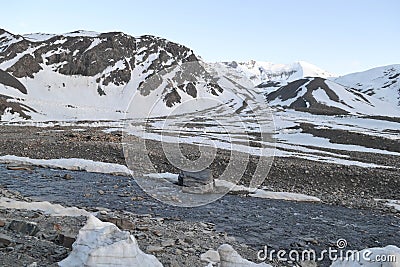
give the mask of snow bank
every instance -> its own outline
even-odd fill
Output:
[[[252,188],[241,185],[237,185],[231,182],[223,180],[215,179],[215,183],[216,187],[222,187],[229,188],[231,191],[236,192],[240,191],[249,192],[249,196],[254,197],[270,199],[275,199],[292,201],[313,202],[320,202],[321,200],[316,197],[303,194],[287,192],[277,192],[269,191],[262,189]],[[153,173],[145,175],[151,178],[158,178],[165,179],[172,182],[178,182],[178,174],[168,173]]]
[[[38,166],[51,168],[73,170],[83,170],[89,172],[128,176],[131,175],[130,170],[126,166],[118,164],[110,163],[99,162],[85,159],[73,158],[49,159],[33,159],[26,157],[20,157],[12,155],[6,155],[0,157],[0,163],[4,163],[25,164]]]
[[[252,197],[264,198],[271,199],[277,199],[293,201],[310,202],[318,202],[322,201],[320,199],[316,197],[298,193],[286,192],[278,192],[268,191],[260,189],[258,189],[253,193],[249,195]]]
[[[242,258],[229,244],[224,244],[219,247],[217,251],[210,250],[200,256],[204,261],[208,261],[210,263],[205,267],[212,266],[217,263],[219,267],[272,267],[271,265],[264,263],[260,263],[258,264],[247,260]],[[214,254],[219,254],[219,257],[214,256]],[[211,254],[214,257],[210,257]]]
[[[396,210],[400,211],[400,200],[388,200],[386,204],[388,206],[394,207]]]
[[[33,210],[38,210],[42,211],[47,214],[54,216],[89,216],[90,214],[89,212],[83,209],[80,209],[76,207],[65,207],[59,204],[53,204],[47,201],[41,202],[31,202],[19,201],[1,196],[0,201],[0,208],[18,209]]]
[[[320,202],[321,200],[316,197],[303,194],[287,192],[279,192],[269,191],[262,189],[251,188],[241,185],[237,185],[231,182],[215,179],[216,186],[220,186],[230,188],[230,191],[245,191],[250,193],[249,196],[254,197],[270,199],[277,199],[282,200],[295,201]]]
[[[373,248],[369,248],[359,251],[360,260],[358,261],[351,258],[341,259],[337,260],[332,263],[331,267],[400,267],[400,248],[392,245],[381,248],[377,247]]]
[[[162,265],[155,256],[149,255],[141,251],[134,237],[127,231],[121,231],[118,227],[111,223],[107,222],[103,222],[93,216],[89,216],[87,223],[79,232],[77,239],[73,245],[72,244],[73,249],[69,256],[58,264],[62,267],[99,266],[106,266],[110,267],[117,266],[125,266],[158,267]]]
[[[394,207],[396,210],[400,211],[400,200],[388,199],[375,199],[375,201],[380,201],[384,202],[385,205],[390,207]]]

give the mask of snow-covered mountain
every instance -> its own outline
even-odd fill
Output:
[[[315,114],[329,114],[333,115],[356,114],[390,116],[398,116],[398,110],[399,94],[400,65],[387,66],[360,73],[351,74],[337,78],[332,74],[306,62],[301,61],[290,64],[276,64],[256,61],[203,63],[190,48],[155,36],[147,36],[134,37],[120,32],[100,33],[85,31],[77,31],[60,35],[39,33],[19,36],[0,29],[0,116],[3,121],[24,119],[41,120],[116,120],[133,117],[164,116],[172,112],[187,113],[213,108],[224,104],[234,111],[246,111],[245,107],[255,103],[267,102],[272,106],[277,106],[309,112]],[[386,106],[384,101],[393,102]]]
[[[121,119],[126,116],[147,116],[150,108],[154,117],[167,114],[182,102],[202,96],[217,99],[221,103],[230,102],[233,106],[236,102],[234,95],[220,87],[203,67],[191,49],[158,37],[148,36],[133,37],[120,32],[101,33],[78,31],[60,35],[44,34],[15,35],[0,29],[0,109],[3,121],[22,117],[37,120],[60,120],[78,119],[82,120],[99,119]],[[134,96],[136,100],[133,114],[125,114],[129,103]],[[206,108],[217,103],[210,101],[193,106],[193,110],[200,108]]]
[[[295,62],[291,64],[277,64],[269,62],[257,61],[252,60],[247,62],[238,62],[234,61],[230,62],[224,62],[218,63],[228,66],[236,71],[238,76],[239,75],[246,77],[253,82],[254,85],[259,86],[263,86],[263,83],[266,87],[270,84],[281,85],[285,85],[290,82],[306,77],[319,77],[326,78],[335,76],[335,75],[321,69],[314,65],[303,61]]]
[[[359,72],[346,75],[339,77],[334,79],[334,81],[347,87],[356,89],[366,94],[394,104],[400,106],[400,64],[392,65],[374,68],[363,72]]]
[[[400,117],[400,109],[395,106],[378,99],[359,92],[357,90],[345,87],[327,79],[316,77],[304,78],[291,82],[275,91],[267,94],[267,99],[270,105],[293,109],[319,115],[372,115],[393,116]]]

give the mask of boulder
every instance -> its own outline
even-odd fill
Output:
[[[209,169],[205,169],[200,171],[194,172],[182,171],[179,173],[178,180],[178,185],[183,186],[183,192],[192,193],[208,193],[213,191],[214,187],[214,179],[213,179],[211,171]]]
[[[17,220],[12,220],[8,228],[13,231],[18,232],[24,235],[29,235],[33,236],[40,231],[36,223],[32,222],[23,221]]]
[[[6,235],[0,233],[0,247],[5,247],[9,245],[13,242],[12,238]]]
[[[58,234],[56,238],[56,243],[63,246],[64,247],[71,249],[72,249],[72,244],[76,241],[75,236],[63,233],[59,234]]]

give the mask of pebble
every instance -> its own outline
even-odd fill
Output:
[[[190,253],[194,253],[197,251],[193,248],[188,248],[186,251]]]
[[[155,230],[154,229],[153,234],[159,237],[163,236],[162,235],[162,234],[159,230]]]
[[[149,229],[149,227],[145,225],[140,225],[136,226],[136,229],[140,231],[148,231]]]
[[[166,239],[168,240],[164,240],[161,242],[161,246],[166,247],[170,247],[175,245],[175,240],[173,239]]]
[[[73,179],[72,175],[71,175],[67,173],[68,174],[65,174],[62,178],[66,180],[70,180]]]
[[[164,248],[160,246],[149,245],[146,250],[147,250],[148,253],[160,252],[163,251]]]

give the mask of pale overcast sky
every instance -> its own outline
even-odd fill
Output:
[[[145,34],[157,35],[185,45],[191,48],[206,61],[225,61],[229,60],[246,61],[251,59],[279,63],[288,63],[300,60],[307,61],[334,73],[341,74],[363,70],[377,66],[400,63],[400,1],[396,0],[283,0],[279,1],[255,0],[213,0],[193,1],[189,0],[145,1],[87,1],[83,0],[53,1],[38,0],[32,1],[22,1],[14,0],[2,4],[2,14],[0,18],[0,27],[17,34],[37,32],[62,33],[82,29],[102,32],[109,31],[121,31],[135,36]]]

